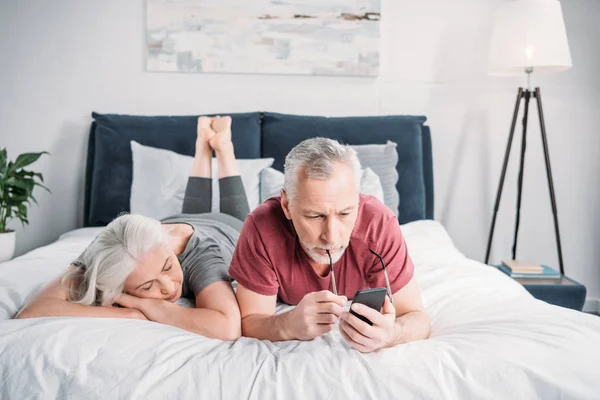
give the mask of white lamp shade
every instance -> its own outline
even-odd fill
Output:
[[[488,70],[491,75],[523,75],[526,68],[533,68],[534,73],[562,71],[571,67],[572,63],[561,7],[558,0],[511,0],[504,3],[496,10],[491,40],[491,46],[489,55]]]

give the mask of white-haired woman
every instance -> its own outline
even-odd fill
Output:
[[[46,316],[77,316],[145,319],[175,326],[212,338],[234,340],[241,336],[240,313],[228,273],[229,264],[244,220],[249,211],[247,201],[235,159],[231,135],[231,117],[199,117],[198,122],[198,134],[192,171],[187,185],[182,214],[159,221],[138,215],[122,215],[110,223],[69,267],[64,274],[46,287],[18,314],[17,319]],[[212,149],[216,153],[219,169],[220,201],[221,213],[211,213],[211,167]],[[188,308],[173,303],[183,296],[195,299],[196,308]]]

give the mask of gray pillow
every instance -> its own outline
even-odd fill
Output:
[[[398,161],[397,144],[393,142],[389,141],[384,145],[379,144],[359,145],[350,146],[356,151],[363,169],[369,168],[379,176],[383,190],[384,200],[384,204],[390,208],[398,216],[400,199],[396,187],[399,177],[396,168]]]

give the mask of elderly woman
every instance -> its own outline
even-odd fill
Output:
[[[142,319],[171,325],[209,337],[235,341],[241,334],[240,313],[228,273],[229,263],[244,220],[249,211],[248,204],[236,162],[231,137],[231,117],[199,117],[198,122],[198,133],[193,167],[187,184],[182,213],[160,221],[138,215],[123,215],[110,222],[63,274],[38,293],[16,318],[27,318],[49,316],[75,316]],[[211,167],[212,149],[216,153],[219,169],[220,201],[221,213],[211,213]],[[183,307],[174,303],[182,296],[195,299],[196,308]]]

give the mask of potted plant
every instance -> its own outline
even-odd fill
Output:
[[[42,184],[43,178],[41,173],[26,170],[23,168],[38,160],[42,154],[48,154],[47,152],[35,153],[25,153],[18,156],[14,162],[8,160],[6,148],[0,150],[0,262],[9,260],[13,257],[15,249],[15,231],[7,228],[8,221],[16,218],[20,220],[23,225],[28,224],[28,206],[31,200],[38,204],[32,193],[35,186],[39,186],[50,192],[50,190]]]

